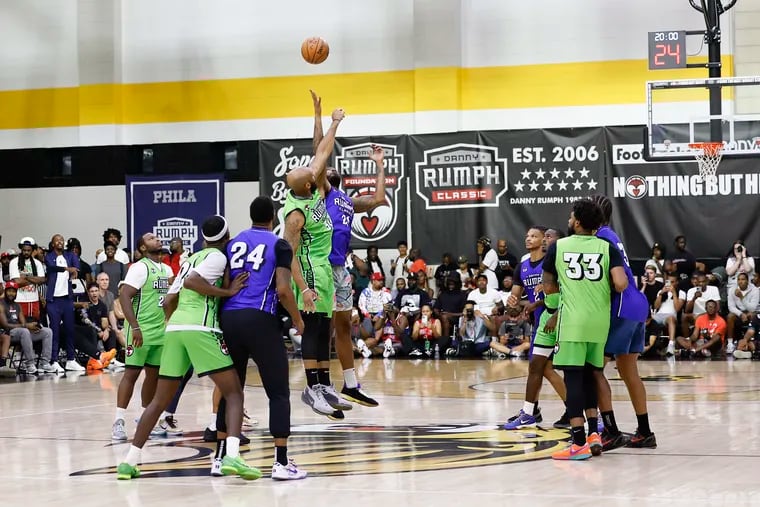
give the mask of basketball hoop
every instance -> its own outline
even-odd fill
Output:
[[[723,150],[723,142],[701,142],[699,143],[689,143],[690,149],[694,150],[694,155],[699,167],[699,175],[703,182],[707,176],[715,176],[718,166],[722,158]]]

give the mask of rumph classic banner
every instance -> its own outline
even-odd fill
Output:
[[[127,239],[130,250],[135,250],[138,237],[148,232],[156,234],[167,249],[173,236],[182,238],[185,250],[192,253],[201,249],[203,240],[201,230],[202,223],[208,216],[224,213],[224,174],[211,174],[209,175],[169,175],[158,177],[127,177],[126,184],[127,212]]]

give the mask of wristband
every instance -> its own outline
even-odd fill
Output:
[[[308,287],[304,289],[301,292],[303,295],[306,291],[310,290],[312,290]]]
[[[140,330],[140,327],[134,327],[133,326],[132,331],[135,331]]]

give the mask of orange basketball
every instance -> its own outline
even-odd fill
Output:
[[[310,64],[320,64],[326,60],[329,54],[329,46],[327,42],[320,37],[309,37],[302,43],[301,52],[303,59]]]

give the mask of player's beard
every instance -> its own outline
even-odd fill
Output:
[[[574,228],[570,226],[568,226],[567,232],[567,236],[571,236],[575,234]]]

